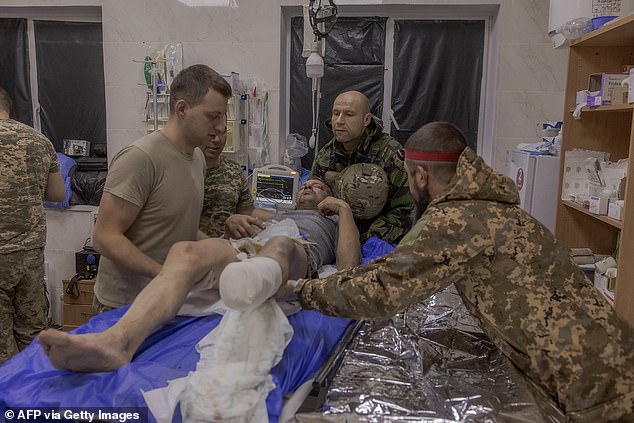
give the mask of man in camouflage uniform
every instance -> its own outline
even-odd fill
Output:
[[[210,144],[203,149],[206,165],[205,188],[203,204],[199,228],[202,232],[210,237],[225,237],[225,228],[227,237],[239,238],[254,235],[254,226],[264,228],[263,220],[271,216],[271,212],[253,207],[253,199],[244,172],[238,163],[221,155],[226,143],[226,133],[215,135]]]
[[[393,252],[366,265],[337,273],[327,278],[290,283],[283,289],[288,291],[293,285],[303,307],[318,310],[329,315],[361,319],[385,319],[454,283],[470,312],[479,319],[483,329],[492,340],[528,378],[550,395],[572,422],[634,421],[634,338],[632,330],[616,313],[570,258],[568,252],[545,227],[519,207],[519,198],[514,182],[492,169],[466,145],[463,135],[451,124],[438,122],[425,125],[410,137],[405,148],[405,165],[414,201],[431,200],[425,212]]]
[[[357,163],[373,163],[383,168],[387,174],[390,182],[388,200],[379,215],[371,219],[357,219],[357,225],[361,234],[361,240],[364,241],[372,235],[391,243],[398,242],[409,229],[410,215],[414,206],[412,198],[407,189],[407,176],[404,170],[400,143],[383,131],[382,121],[371,114],[369,102],[365,95],[356,91],[349,91],[341,94],[334,100],[331,119],[325,124],[334,132],[334,138],[322,148],[317,155],[311,171],[312,176],[321,178],[330,183],[330,178],[327,172],[340,172],[350,165]]]
[[[42,201],[62,201],[65,197],[65,188],[55,150],[50,141],[32,128],[10,118],[12,102],[7,92],[0,87],[0,251],[0,363],[4,362],[29,344],[39,332],[47,327],[48,313],[48,304],[44,282],[44,248],[46,240],[46,218]]]

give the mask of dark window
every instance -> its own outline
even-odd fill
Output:
[[[330,118],[332,105],[336,96],[343,91],[356,90],[364,93],[369,98],[373,114],[381,116],[383,108],[385,39],[386,18],[373,17],[375,18],[339,18],[326,40],[324,76],[321,81],[322,93],[319,118],[319,148],[332,138],[332,133],[326,129],[325,120]],[[291,100],[289,127],[291,133],[298,133],[310,139],[312,123],[311,91],[313,82],[306,75],[305,65],[306,59],[302,57],[303,35],[303,17],[292,18],[291,27],[290,96]],[[313,155],[311,150],[302,160],[302,165],[307,168],[311,166]]]
[[[38,90],[42,131],[54,144],[57,151],[63,151],[63,139],[79,139],[88,140],[91,144],[91,155],[106,156],[106,146],[105,89],[101,23],[89,23],[46,21],[34,21],[38,75]]]
[[[369,17],[351,18],[339,18],[326,40],[325,73],[321,83],[322,95],[320,105],[319,148],[333,137],[324,124],[330,116],[332,103],[339,92],[358,89],[369,97],[373,114],[382,118],[384,105],[391,108],[400,130],[390,123],[391,134],[402,143],[416,130],[426,123],[441,120],[453,122],[464,132],[471,147],[476,151],[484,54],[485,20],[401,20],[389,21],[384,17]],[[311,80],[306,77],[305,60],[301,55],[303,42],[303,17],[296,17],[291,20],[290,97],[289,132],[304,135],[308,140],[312,127]],[[393,63],[385,63],[386,29],[393,21],[394,29]],[[313,159],[312,149],[302,160],[302,165],[309,169]],[[392,67],[393,81],[384,81],[385,67]],[[391,99],[384,99],[384,83],[391,83]]]
[[[0,45],[1,57],[0,64],[0,86],[6,90],[12,98],[14,103],[11,117],[30,126],[33,126],[33,113],[29,75],[29,63],[27,29],[27,19],[0,18]]]
[[[484,21],[476,20],[461,21],[457,20],[400,20],[395,22],[394,39],[394,65],[392,99],[392,110],[401,130],[392,127],[391,134],[402,143],[415,131],[426,123],[437,121],[449,121],[455,124],[464,132],[470,146],[476,151],[479,116],[480,95],[483,65],[484,33],[485,28]]]

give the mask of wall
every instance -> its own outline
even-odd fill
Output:
[[[46,209],[47,223],[47,240],[45,250],[45,260],[47,264],[47,283],[51,305],[51,313],[54,323],[63,324],[63,314],[62,305],[63,291],[62,280],[69,278],[76,274],[75,257],[75,252],[80,251],[85,244],[87,239],[92,237],[92,231],[98,208],[93,206],[75,206],[68,210],[56,209]]]
[[[142,121],[145,103],[145,89],[141,64],[133,61],[143,59],[148,47],[161,47],[172,40],[184,43],[184,64],[205,63],[222,72],[237,71],[244,77],[249,76],[263,83],[270,95],[269,132],[272,143],[272,157],[278,157],[277,142],[285,136],[279,128],[280,98],[280,48],[281,6],[306,5],[308,0],[236,0],[238,8],[216,7],[190,7],[178,0],[56,0],[4,1],[2,6],[102,5],[109,159],[125,145],[145,134],[145,125]],[[535,142],[539,136],[537,124],[543,120],[562,120],[564,83],[568,50],[554,50],[547,36],[549,0],[461,0],[422,0],[404,1],[382,0],[336,0],[337,5],[395,5],[403,4],[459,6],[485,4],[499,4],[499,14],[492,29],[493,36],[497,38],[497,48],[489,52],[498,66],[489,70],[494,79],[486,88],[490,96],[486,109],[484,134],[490,141],[480,151],[488,161],[500,170],[505,169],[505,151],[522,142]],[[208,0],[207,3],[230,3],[230,0]]]
[[[190,7],[177,0],[23,0],[19,1],[4,1],[0,7],[0,16],[6,7],[45,6],[102,6],[108,142],[109,159],[124,146],[146,133],[143,117],[146,91],[141,64],[148,48],[161,47],[171,41],[183,43],[184,64],[205,63],[222,72],[234,71],[263,83],[270,93],[269,132],[272,143],[272,157],[278,157],[277,142],[286,135],[279,128],[280,98],[280,55],[282,18],[281,7],[308,4],[308,0],[236,0],[238,8],[214,7]],[[536,142],[539,138],[538,122],[563,119],[563,96],[568,50],[554,50],[547,36],[549,4],[548,0],[455,1],[335,0],[338,5],[397,5],[401,4],[458,6],[486,4],[499,6],[499,14],[492,24],[491,36],[494,48],[488,52],[495,66],[488,69],[490,77],[485,89],[488,97],[483,118],[486,139],[481,152],[487,161],[502,171],[506,169],[506,151],[523,142]],[[75,267],[70,253],[80,249],[91,228],[87,214],[49,212],[49,256],[56,261],[55,279],[60,280]],[[77,220],[85,222],[77,227],[68,226],[68,222]]]
[[[495,113],[495,129],[491,164],[500,170],[505,170],[506,150],[512,149],[519,143],[534,143],[540,139],[540,131],[536,124],[545,121],[563,120],[564,104],[564,92],[568,53],[568,49],[554,49],[547,35],[548,27],[549,1],[544,0],[503,1],[499,21],[501,33]]]
[[[141,122],[145,89],[142,85],[142,65],[132,61],[144,58],[147,46],[162,46],[171,40],[183,42],[185,64],[206,63],[220,71],[234,71],[264,83],[270,94],[269,132],[272,145],[271,157],[278,157],[277,142],[285,136],[279,128],[280,98],[280,6],[300,5],[308,2],[276,0],[237,0],[238,8],[214,7],[189,7],[176,0],[143,1],[109,0],[103,4],[104,45],[109,149],[110,157],[126,144],[144,134],[145,128]],[[487,108],[485,136],[492,139],[481,152],[490,163],[500,170],[505,168],[506,150],[522,142],[536,142],[539,138],[538,123],[547,120],[561,120],[563,111],[563,93],[567,59],[567,50],[554,50],[547,36],[549,0],[450,1],[410,1],[409,4],[455,5],[500,4],[499,14],[493,29],[498,38],[498,49],[492,52],[500,66],[490,70],[496,82],[487,87],[491,97]],[[366,1],[339,0],[337,5],[387,4],[400,2],[370,0]]]

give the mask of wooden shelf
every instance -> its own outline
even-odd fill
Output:
[[[579,149],[609,152],[611,161],[628,158],[634,159],[634,104],[611,105],[582,108],[581,119],[574,119],[572,113],[576,100],[576,93],[588,86],[589,75],[602,72],[621,73],[625,65],[634,65],[634,14],[615,19],[602,27],[577,39],[570,45],[566,82],[565,108],[561,150],[563,157],[568,151]],[[618,313],[634,327],[634,241],[634,207],[624,207],[622,221],[592,214],[584,207],[571,201],[560,201],[557,206],[557,216],[555,234],[558,240],[567,247],[587,247],[600,254],[613,254],[618,251],[618,272],[615,299],[615,306]],[[634,178],[627,178],[625,186],[625,204],[634,202]],[[559,192],[562,192],[565,169],[565,160],[561,160]],[[627,174],[634,175],[634,169],[629,161]]]
[[[566,200],[561,200],[561,204],[565,206],[578,211],[592,218],[596,219],[616,228],[622,230],[623,226],[623,222],[606,216],[607,215],[598,215],[591,213],[582,205],[572,201]]]
[[[630,104],[607,105],[591,107],[585,106],[581,109],[582,113],[593,112],[630,112],[634,111],[634,103]],[[570,109],[570,113],[574,112],[574,108]]]
[[[629,46],[634,45],[634,13],[625,16],[617,18],[607,23],[600,28],[584,35],[575,40],[571,45],[576,47],[617,46]]]

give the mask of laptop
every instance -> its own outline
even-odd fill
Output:
[[[272,209],[276,211],[294,209],[296,204],[299,180],[299,173],[285,166],[277,165],[270,165],[263,167],[253,169],[252,176],[252,192],[255,207]]]

